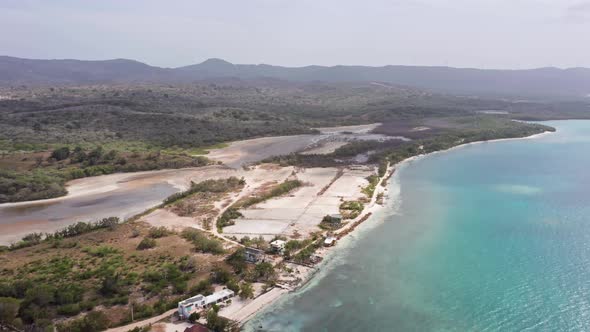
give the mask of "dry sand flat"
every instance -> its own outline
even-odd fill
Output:
[[[324,134],[329,134],[346,132],[357,133],[357,134],[368,133],[377,128],[382,123],[372,123],[374,124],[357,125],[349,126],[327,127],[315,128]]]
[[[0,244],[9,244],[19,240],[25,235],[34,232],[52,232],[78,221],[93,221],[104,217],[117,216],[121,218],[127,218],[158,204],[170,194],[188,188],[191,181],[198,182],[209,179],[227,178],[231,176],[244,177],[250,190],[270,181],[282,182],[294,169],[289,167],[283,168],[266,165],[256,167],[248,171],[233,169],[220,165],[197,168],[116,174],[74,180],[68,184],[69,195],[63,197],[42,201],[0,204]],[[189,220],[162,214],[157,218],[150,218],[152,224],[165,224],[174,227],[191,224]]]
[[[299,153],[305,155],[322,154],[329,154],[333,152],[339,148],[347,144],[348,144],[348,142],[342,141],[330,141],[323,143],[316,147],[301,152]]]
[[[237,297],[232,299],[232,304],[226,308],[220,309],[220,315],[227,318],[242,323],[252,316],[287,292],[288,291],[280,288],[274,288],[269,291],[259,296],[252,300],[242,300]]]
[[[227,147],[210,151],[207,157],[213,160],[220,161],[231,167],[238,168],[244,165],[260,161],[273,156],[284,155],[309,149],[315,150],[315,153],[329,153],[333,151],[338,147],[343,145],[345,141],[352,139],[351,134],[361,135],[369,133],[380,125],[379,123],[363,125],[334,127],[316,128],[322,133],[318,135],[300,135],[269,137],[252,139],[233,142]],[[384,136],[380,135],[370,135],[369,139],[378,139]],[[334,142],[339,139],[342,142]]]
[[[229,194],[219,201],[211,202],[215,208],[219,213],[226,207],[240,198],[254,192],[264,185],[270,182],[275,183],[280,183],[287,179],[293,171],[293,167],[280,167],[273,165],[264,164],[247,170],[239,169],[240,170],[229,169],[223,178],[233,176],[242,178],[246,181],[246,185],[242,192]],[[141,218],[140,220],[148,223],[153,226],[164,226],[178,231],[188,227],[202,228],[202,218],[198,217],[182,217],[166,209],[158,209]],[[211,174],[212,178],[216,178],[218,174]],[[215,223],[215,217],[211,223]]]
[[[296,135],[292,136],[267,137],[233,142],[227,147],[210,151],[207,157],[213,160],[220,161],[231,167],[238,168],[243,165],[259,161],[268,158],[272,156],[289,154],[295,152],[303,150],[308,146],[313,143],[316,135]]]
[[[291,236],[296,232],[303,236],[318,230],[317,226],[325,215],[339,212],[339,206],[342,200],[351,200],[363,197],[361,189],[369,183],[364,179],[375,171],[371,166],[357,169],[345,169],[343,175],[339,178],[320,196],[318,195],[323,188],[329,185],[339,171],[335,168],[310,168],[296,174],[297,178],[304,182],[306,186],[299,188],[288,195],[270,200],[241,211],[244,217],[237,219],[235,225],[224,228],[224,234],[237,237],[250,236],[262,236],[266,238],[271,238],[279,234]]]

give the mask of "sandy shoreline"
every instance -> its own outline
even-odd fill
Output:
[[[298,169],[288,167],[276,169],[269,166],[259,166],[248,169],[233,169],[222,166],[208,166],[194,169],[168,170],[133,173],[121,173],[77,180],[70,183],[68,187],[71,192],[66,196],[42,201],[0,204],[0,208],[52,203],[74,198],[103,194],[109,194],[121,188],[143,188],[148,184],[164,182],[179,190],[186,189],[191,180],[198,181],[207,178],[220,178],[232,176],[245,177],[247,185],[244,193],[252,193],[270,181],[277,183],[294,176],[309,184],[286,196],[259,204],[245,210],[243,218],[237,220],[236,225],[228,227],[224,230],[225,235],[239,237],[250,234],[244,230],[252,230],[251,221],[255,220],[262,223],[262,229],[254,229],[253,234],[263,234],[267,237],[271,238],[277,235],[293,234],[310,235],[310,230],[317,229],[317,221],[327,213],[337,213],[341,200],[358,200],[360,189],[367,185],[366,176],[374,173],[376,167],[358,166],[346,167],[343,176],[337,168],[320,168]],[[539,138],[552,133],[548,131],[526,137],[501,139],[466,143],[458,145],[448,149],[411,157],[389,166],[385,175],[379,181],[372,196],[359,216],[351,220],[335,233],[345,239],[354,237],[357,226],[375,221],[375,216],[393,201],[399,198],[399,192],[391,190],[391,186],[381,186],[382,182],[397,175],[397,170],[414,160],[438,153],[442,153],[476,144]],[[320,248],[316,254],[326,259],[314,268],[297,268],[298,281],[293,286],[285,284],[258,295],[255,299],[241,303],[241,307],[223,308],[219,314],[237,321],[243,325],[262,311],[267,309],[284,295],[301,289],[316,277],[318,273],[330,260],[330,256],[346,245],[347,241],[337,242],[334,247]],[[147,216],[145,221],[156,226],[174,227],[176,223],[184,227],[196,227],[195,219],[181,218],[162,210],[153,212],[153,221]],[[385,200],[381,203],[376,202],[378,194],[383,194]]]
[[[381,183],[384,179],[394,176],[401,167],[410,162],[419,159],[435,154],[448,152],[457,149],[479,144],[518,140],[533,139],[540,138],[555,132],[546,131],[541,133],[525,137],[500,139],[484,141],[472,142],[458,145],[448,149],[425,154],[418,155],[407,158],[389,167],[388,171],[378,184],[376,188],[382,188]],[[337,244],[333,247],[325,247],[320,249],[316,254],[326,259],[312,271],[307,274],[304,280],[295,288],[291,290],[292,293],[300,290],[306,286],[318,273],[321,267],[329,263],[330,254],[338,251],[342,244]],[[373,202],[379,192],[389,192],[388,188],[383,188],[381,191],[376,190],[370,204],[356,220],[360,219],[367,214],[372,214],[365,222],[371,222],[377,212],[381,211],[387,206],[387,202],[393,201],[399,197],[399,192],[395,193],[386,194],[384,203],[380,205]],[[239,322],[243,325],[257,314],[267,309],[283,295],[288,294],[287,292],[276,293],[272,301],[268,301],[264,306],[259,306],[252,308],[252,312],[246,320]],[[346,236],[356,234],[354,229],[352,232]],[[339,231],[344,232],[346,227]]]

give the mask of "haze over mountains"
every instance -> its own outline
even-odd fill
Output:
[[[23,85],[68,85],[110,83],[137,83],[142,82],[165,83],[179,83],[221,78],[255,79],[266,78],[294,81],[353,82],[370,82],[374,81],[411,86],[438,92],[458,94],[519,97],[586,98],[590,95],[590,69],[584,68],[560,69],[556,68],[543,68],[527,70],[489,70],[440,67],[398,66],[370,67],[366,66],[325,66],[287,67],[264,65],[233,64],[220,59],[211,59],[199,64],[175,68],[162,68],[148,65],[134,60],[120,59],[97,61],[67,60],[37,60],[0,56],[0,85],[6,86]]]

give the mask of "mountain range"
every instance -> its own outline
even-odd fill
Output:
[[[42,60],[0,56],[0,86],[31,85],[71,85],[125,83],[183,83],[221,78],[231,78],[245,80],[268,78],[291,81],[352,82],[379,82],[416,87],[434,92],[482,96],[569,98],[588,98],[590,94],[590,69],[584,68],[561,69],[557,68],[544,68],[524,70],[495,70],[443,67],[411,66],[397,66],[391,65],[379,67],[361,66],[321,66],[287,67],[268,65],[235,64],[219,59],[210,59],[198,64],[175,68],[164,68],[148,65],[134,60],[120,59],[94,61],[78,60]]]

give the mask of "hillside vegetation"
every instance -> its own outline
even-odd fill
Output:
[[[122,59],[99,61],[57,60],[37,60],[0,56],[0,86],[23,85],[59,85],[103,84],[149,82],[174,84],[222,78],[256,79],[265,78],[305,82],[319,81],[337,83],[357,81],[386,83],[413,86],[444,93],[498,96],[549,98],[567,97],[584,98],[590,91],[590,69],[582,68],[561,69],[557,68],[543,68],[528,70],[488,70],[444,67],[398,66],[391,65],[379,67],[361,66],[309,66],[296,68],[266,65],[233,64],[220,59],[210,59],[202,63],[176,68],[162,68],[148,65],[137,61]]]
[[[588,117],[588,112],[578,102],[550,103],[515,102],[434,94],[413,88],[383,84],[361,83],[299,83],[271,80],[248,81],[222,80],[215,83],[196,83],[171,85],[153,84],[28,87],[18,86],[0,89],[0,203],[49,198],[65,195],[64,182],[76,178],[120,172],[202,166],[209,162],[199,155],[206,154],[208,149],[223,146],[226,142],[257,137],[316,133],[315,127],[382,122],[383,126],[376,132],[388,135],[409,137],[414,140],[452,135],[461,138],[477,132],[481,138],[484,129],[487,137],[503,137],[506,132],[478,127],[484,119],[504,119],[494,124],[498,128],[515,128],[510,119],[534,119]],[[335,156],[344,157],[370,150],[376,142],[352,144],[336,151]],[[304,164],[323,165],[335,158],[299,155]],[[400,145],[399,141],[391,140],[377,147]],[[480,112],[492,109],[503,114],[487,115]],[[422,126],[429,130],[415,130]]]

